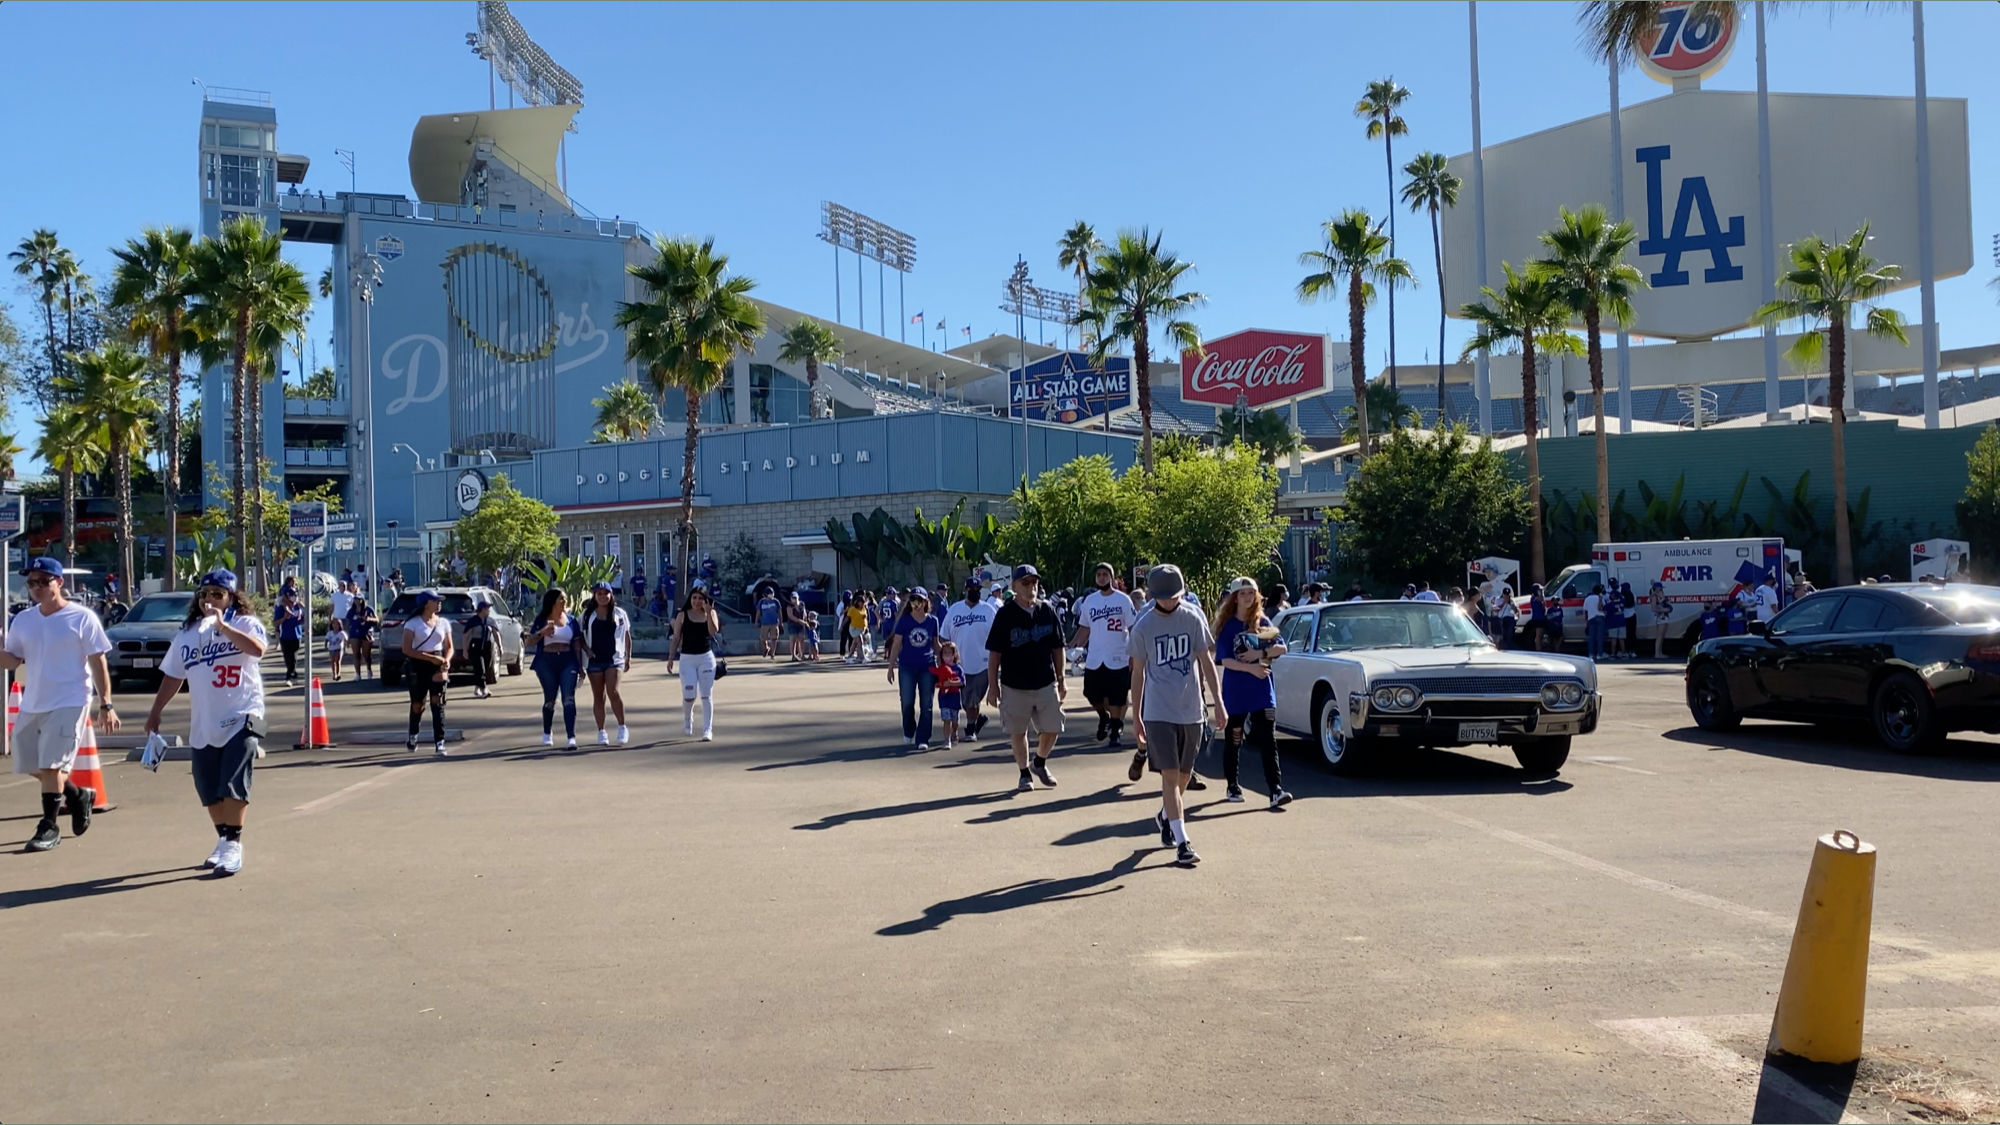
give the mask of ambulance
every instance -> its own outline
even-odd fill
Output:
[[[1584,600],[1598,585],[1610,592],[1618,584],[1630,584],[1636,601],[1637,622],[1631,634],[1635,643],[1650,642],[1655,622],[1649,599],[1653,582],[1662,582],[1670,604],[1666,640],[1677,649],[1700,639],[1700,615],[1709,603],[1725,604],[1769,579],[1779,595],[1779,606],[1789,605],[1799,566],[1799,552],[1786,549],[1781,538],[1748,538],[1595,544],[1591,551],[1591,562],[1569,566],[1545,587],[1545,600],[1562,604],[1564,642],[1580,646],[1585,642]],[[1520,621],[1528,621],[1528,599],[1520,599]]]

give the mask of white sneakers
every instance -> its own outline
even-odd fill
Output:
[[[607,731],[600,727],[597,733],[597,745],[610,745],[609,738]]]
[[[218,874],[226,876],[240,872],[243,862],[243,848],[239,840],[224,840],[218,850],[216,862],[214,866]]]
[[[441,741],[437,741],[434,745],[434,756],[439,757],[444,757],[448,756],[448,752],[445,742]]]
[[[552,733],[545,732],[541,737],[541,746],[546,747],[552,747],[554,742]]]
[[[573,736],[566,739],[566,749],[576,749],[578,745],[576,740]]]
[[[617,739],[617,744],[622,745],[629,744],[630,736],[628,727],[621,723],[618,728]]]
[[[210,854],[202,863],[202,868],[215,868],[220,861],[229,842],[226,838],[218,837],[214,848]]]
[[[700,740],[706,742],[711,742],[715,739],[712,730],[706,730],[700,735]]]
[[[692,715],[690,714],[684,720],[684,734],[692,736],[695,733]]]

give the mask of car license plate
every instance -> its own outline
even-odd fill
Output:
[[[156,666],[156,661],[151,658],[135,658],[131,661],[134,668],[152,668]]]
[[[1461,741],[1474,742],[1489,742],[1497,739],[1497,723],[1487,722],[1483,723],[1459,723],[1458,737]]]

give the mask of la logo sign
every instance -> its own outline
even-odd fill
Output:
[[[1643,71],[1657,80],[1670,84],[1683,79],[1699,80],[1718,71],[1728,59],[1736,37],[1737,23],[1735,4],[1714,4],[1698,14],[1689,0],[1670,0],[1656,5],[1654,23],[1641,34],[1637,61]]]

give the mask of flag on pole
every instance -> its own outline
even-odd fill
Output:
[[[946,318],[940,317],[936,322],[934,326],[936,330],[941,332],[945,330],[946,326]]]
[[[910,318],[909,323],[914,324],[922,324],[925,319],[925,314],[921,311]]]
[[[971,328],[968,326],[963,326],[961,329],[962,333],[969,339],[970,339],[972,332]]]

